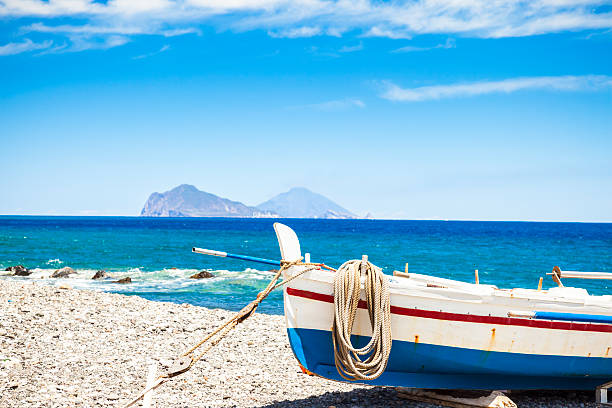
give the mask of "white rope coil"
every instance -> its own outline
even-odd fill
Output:
[[[372,380],[378,378],[386,368],[392,344],[392,339],[390,313],[390,298],[388,286],[388,279],[379,268],[367,261],[364,256],[364,260],[353,260],[345,262],[336,272],[334,280],[334,304],[335,308],[333,330],[334,355],[336,367],[340,375],[347,380]],[[355,348],[351,341],[351,335],[359,303],[361,288],[360,276],[365,276],[365,283],[364,287],[372,331],[372,336],[367,345],[361,348]]]

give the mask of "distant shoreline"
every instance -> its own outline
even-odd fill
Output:
[[[417,222],[467,222],[490,223],[532,223],[587,224],[612,224],[612,221],[568,221],[546,220],[488,220],[466,219],[417,219],[383,218],[361,218],[345,219],[323,218],[272,217],[193,217],[189,216],[185,217],[148,216],[134,215],[81,215],[31,214],[0,214],[0,217],[7,218],[26,218],[24,217],[39,218],[118,218],[149,219],[167,219],[186,220],[190,219],[197,220],[207,219],[232,220],[304,220],[321,221],[342,222],[369,221],[383,222],[394,221]]]

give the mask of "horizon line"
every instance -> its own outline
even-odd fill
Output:
[[[538,220],[500,219],[491,220],[483,219],[455,219],[417,218],[413,219],[407,218],[367,218],[363,217],[353,218],[312,218],[308,217],[304,218],[296,217],[224,217],[220,216],[188,217],[164,217],[133,215],[82,215],[48,214],[0,214],[0,217],[54,217],[95,218],[129,218],[152,219],[179,219],[183,220],[188,219],[232,219],[269,220],[290,219],[297,220],[315,220],[338,221],[426,221],[453,222],[511,222],[534,223],[570,223],[593,224],[612,224],[612,220],[608,221],[570,221],[548,220]]]

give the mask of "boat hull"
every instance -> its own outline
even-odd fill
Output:
[[[394,340],[387,368],[380,377],[367,383],[373,385],[396,386],[419,388],[446,389],[593,389],[609,380],[610,376],[604,374],[600,376],[572,375],[572,370],[579,372],[596,370],[604,371],[609,370],[609,360],[605,358],[573,357],[496,352],[418,343]],[[287,330],[290,343],[296,357],[302,366],[312,373],[332,380],[345,381],[337,372],[334,362],[334,354],[331,331],[299,328],[291,328]],[[353,344],[360,346],[366,344],[370,338],[366,336],[352,336]]]
[[[389,278],[392,346],[387,366],[382,375],[367,384],[437,389],[592,389],[612,380],[612,296],[592,296],[584,289],[559,286],[548,290],[516,289],[500,289],[491,285],[472,284],[428,275],[402,273]],[[335,368],[332,329],[334,317],[334,274],[322,268],[294,265],[283,271],[283,277],[289,280],[284,289],[284,309],[288,335],[291,347],[300,364],[311,373],[333,380],[346,381]],[[365,346],[371,338],[372,330],[366,302],[362,276],[360,299],[351,331],[353,344],[358,348]],[[295,232],[285,225],[274,223],[282,258],[287,262],[296,262],[302,259],[299,241]]]
[[[396,285],[391,294],[391,311],[393,342],[387,368],[380,377],[366,383],[376,385],[439,389],[590,389],[612,380],[612,324],[540,320],[507,317],[508,307],[525,305],[525,301],[505,294],[499,299],[487,295],[479,299],[446,289],[430,288],[420,292],[416,289],[400,289]],[[310,272],[305,276],[294,280],[285,290],[285,314],[289,340],[294,354],[304,368],[315,374],[332,380],[345,381],[336,371],[331,328],[333,320],[333,275],[322,272]],[[353,330],[353,344],[360,348],[370,340],[371,330],[365,302],[361,300]],[[567,309],[576,307],[566,301],[561,305]],[[440,293],[451,293],[442,299]]]

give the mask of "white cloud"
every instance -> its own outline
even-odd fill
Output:
[[[129,42],[129,38],[125,36],[115,35],[111,35],[99,39],[95,38],[83,37],[72,37],[73,46],[68,49],[68,51],[80,51],[94,49],[103,50],[123,45]]]
[[[79,33],[93,35],[115,35],[130,36],[143,34],[169,36],[200,32],[202,26],[208,25],[220,30],[242,31],[259,29],[264,30],[274,37],[297,38],[321,35],[341,36],[349,32],[361,37],[383,37],[393,39],[409,39],[422,34],[445,34],[451,36],[490,38],[511,37],[584,30],[608,30],[612,28],[612,12],[599,8],[602,0],[541,0],[527,1],[505,0],[400,0],[389,2],[374,0],[113,0],[103,3],[90,0],[1,0],[0,5],[0,18],[6,19],[37,18],[41,21],[29,26],[25,30],[44,32],[54,36]],[[60,17],[66,24],[54,26],[44,23]],[[419,51],[418,48],[404,47],[403,52]]]
[[[155,34],[162,35],[166,37],[171,37],[189,34],[201,34],[200,30],[196,28],[185,28],[163,29],[155,27],[145,27],[137,25],[96,25],[92,24],[76,25],[48,25],[41,23],[35,23],[21,28],[21,32],[35,32],[61,34],[105,35],[110,34],[126,35],[147,34]]]
[[[400,53],[415,52],[425,51],[437,49],[447,49],[456,48],[456,43],[454,39],[448,38],[445,43],[438,44],[434,46],[429,47],[407,46],[396,49],[390,52],[396,53]]]
[[[382,82],[384,90],[380,96],[393,101],[412,102],[449,98],[464,97],[495,93],[510,93],[523,90],[583,91],[591,91],[612,88],[612,77],[600,75],[588,75],[584,76],[557,76],[512,78],[498,81],[486,81],[445,85],[439,85],[410,88],[402,88],[390,82]]]
[[[132,26],[104,26],[87,24],[81,25],[46,25],[42,23],[35,23],[28,26],[21,27],[21,31],[26,32],[56,33],[67,34],[90,34],[88,35],[119,34],[127,35],[136,34],[144,34],[142,27]]]
[[[304,26],[295,28],[278,31],[269,31],[268,33],[271,37],[276,38],[296,38],[311,37],[320,35],[323,33],[319,27],[310,27]]]
[[[52,41],[48,40],[38,43],[34,42],[29,39],[25,39],[22,42],[10,43],[0,46],[0,56],[13,55],[33,51],[45,49],[51,47]]]
[[[404,31],[399,31],[395,29],[383,28],[376,26],[372,27],[363,34],[364,37],[384,37],[394,39],[411,39],[412,35],[409,34]]]
[[[95,49],[107,49],[123,45],[129,42],[132,35],[160,35],[166,37],[172,37],[189,34],[200,34],[200,30],[196,28],[179,28],[167,29],[151,26],[147,27],[131,23],[118,24],[114,21],[114,25],[100,24],[89,24],[77,25],[73,24],[53,25],[49,25],[42,23],[34,23],[27,26],[21,27],[21,33],[28,33],[32,32],[53,34],[54,35],[64,36],[68,41],[60,45],[45,50],[37,55],[68,52],[76,52]]]
[[[189,34],[194,34],[201,35],[201,31],[199,29],[195,28],[175,28],[177,29],[173,29],[161,30],[160,33],[161,34],[166,37],[172,37],[184,35]]]
[[[129,37],[118,35],[99,36],[93,37],[88,35],[72,34],[68,37],[71,42],[66,42],[44,50],[36,55],[57,54],[72,52],[79,52],[89,50],[104,50],[124,45],[130,41]]]
[[[335,27],[331,27],[326,30],[325,34],[329,36],[340,38],[346,30],[341,28]]]
[[[290,109],[311,109],[323,111],[339,111],[346,110],[354,108],[365,108],[365,104],[362,100],[353,98],[344,98],[346,99],[334,100],[328,101],[314,104],[302,105],[290,107]]]

